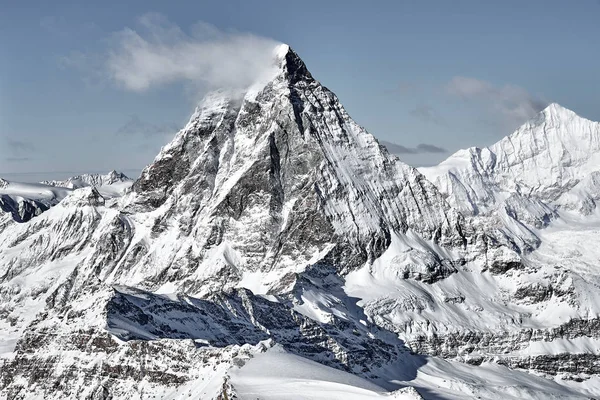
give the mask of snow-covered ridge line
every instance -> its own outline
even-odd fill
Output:
[[[72,189],[51,186],[42,184],[30,183],[9,182],[3,179],[1,183],[0,192],[0,207],[4,212],[9,214],[16,222],[25,222],[38,215],[55,205],[71,193]]]
[[[0,179],[0,208],[5,212],[10,214],[16,222],[25,222],[56,205],[75,190],[87,187],[96,187],[100,195],[106,198],[115,198],[123,195],[133,183],[131,179],[119,172],[113,170],[107,174],[85,174],[69,178],[63,181],[44,181],[40,183],[30,183],[14,182]]]
[[[485,213],[512,195],[534,198],[566,208],[588,213],[595,207],[592,203],[596,201],[600,193],[595,177],[600,169],[600,123],[588,120],[557,104],[553,103],[510,135],[488,147],[482,148],[474,147],[457,152],[435,167],[420,168],[421,172],[437,185],[441,191],[447,195],[451,204],[465,212],[474,215]],[[578,199],[571,191],[575,191],[583,198]]]
[[[122,173],[113,170],[106,174],[84,174],[71,177],[64,180],[57,180],[43,181],[40,183],[51,186],[71,188],[72,189],[89,186],[102,186],[111,185],[124,182],[130,182],[133,180]]]

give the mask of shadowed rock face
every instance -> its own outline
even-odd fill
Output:
[[[0,209],[5,212],[10,214],[16,222],[25,222],[47,210],[49,206],[41,202],[29,199],[20,199],[16,200],[9,196],[2,195],[0,198]]]
[[[283,298],[277,303],[253,295],[250,291],[243,289],[216,295],[206,300],[182,297],[176,300],[126,288],[118,288],[106,306],[108,331],[122,340],[193,339],[200,345],[223,347],[248,343],[254,345],[271,338],[289,350],[335,367],[351,371],[359,366],[362,372],[367,372],[397,358],[399,352],[407,352],[401,341],[390,338],[389,342],[379,339],[371,339],[367,333],[378,329],[373,326],[367,328],[355,322],[333,317],[328,323],[319,323],[293,310]]]
[[[31,389],[19,382],[38,382],[36,393],[53,396],[59,391],[66,397],[80,398],[105,390],[113,397],[130,393],[141,380],[161,387],[174,388],[193,382],[199,373],[209,379],[219,365],[229,368],[244,362],[237,356],[244,353],[246,358],[277,342],[287,350],[332,367],[374,379],[389,366],[409,356],[409,350],[394,336],[365,321],[366,317],[358,311],[356,300],[345,296],[341,287],[343,280],[333,274],[335,268],[323,266],[298,277],[292,291],[286,295],[268,300],[243,289],[215,294],[204,300],[182,295],[166,296],[123,286],[112,288],[92,288],[64,305],[53,295],[49,312],[63,317],[51,320],[45,314],[33,321],[17,344],[15,359],[1,366],[2,378],[0,388],[12,398],[27,397]],[[309,292],[323,292],[325,286],[330,299],[335,301],[342,316],[330,315],[327,321],[316,321],[295,310],[295,305],[304,303],[303,295]],[[410,356],[410,362],[403,372],[405,379],[414,379],[417,368],[426,361],[418,356]],[[97,301],[91,307],[85,300],[94,291]],[[61,357],[64,353],[77,354],[77,359]],[[315,281],[327,281],[326,285],[320,285]],[[104,360],[99,364],[92,361],[98,359]],[[72,285],[73,279],[65,284]]]

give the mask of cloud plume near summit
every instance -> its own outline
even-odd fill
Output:
[[[192,27],[189,33],[184,32],[181,28],[171,23],[161,14],[151,13],[139,17],[135,28],[126,28],[114,35],[106,63],[106,68],[110,79],[127,90],[141,92],[156,86],[180,82],[206,88],[244,88],[256,81],[264,79],[274,72],[274,49],[280,43],[274,40],[248,33],[232,32],[224,32],[209,24],[199,22]]]

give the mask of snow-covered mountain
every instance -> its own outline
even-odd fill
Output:
[[[421,171],[445,193],[449,195],[448,199],[451,204],[462,211],[474,215],[485,214],[494,209],[501,203],[510,203],[511,198],[516,197],[555,203],[561,206],[588,214],[592,212],[600,195],[597,184],[600,167],[600,123],[587,120],[555,103],[550,105],[536,117],[508,136],[488,148],[472,148],[458,152],[436,167],[422,168]]]
[[[133,180],[122,173],[113,170],[105,174],[85,174],[74,176],[62,181],[56,180],[41,182],[44,184],[57,187],[64,187],[72,189],[77,189],[87,187],[95,187],[104,198],[110,198],[119,197],[126,193],[133,184]]]
[[[535,118],[525,124],[512,134],[487,148],[471,148],[459,151],[437,166],[420,169],[440,190],[452,206],[481,223],[491,222],[503,230],[502,236],[509,237],[520,252],[529,252],[541,244],[536,230],[545,227],[562,214],[567,215],[572,210],[574,216],[591,215],[597,212],[596,203],[600,197],[600,123],[587,120],[555,103],[550,105]]]
[[[478,354],[478,360],[488,359],[493,351],[511,355],[501,362],[509,365],[540,370],[597,373],[600,337],[597,333],[600,309],[600,281],[596,264],[600,256],[596,244],[600,223],[600,212],[595,208],[599,195],[595,178],[600,172],[600,123],[589,121],[556,104],[551,104],[536,117],[511,134],[490,147],[461,150],[436,167],[419,169],[442,191],[449,204],[461,211],[477,231],[486,231],[490,238],[509,247],[520,255],[520,259],[504,267],[487,269],[494,278],[492,283],[481,274],[477,279],[485,279],[478,284],[483,290],[478,313],[485,313],[485,302],[494,299],[496,309],[507,308],[501,324],[492,324],[488,316],[485,323],[494,328],[474,334],[472,315],[454,337],[437,333],[438,349],[434,354],[446,352],[452,354]],[[476,347],[483,341],[487,348],[485,356]],[[476,293],[466,290],[472,297]]]
[[[120,197],[132,186],[133,180],[118,172],[112,171],[107,174],[85,174],[69,178],[63,181],[44,181],[40,183],[32,183],[10,182],[0,178],[0,208],[4,213],[0,214],[2,219],[11,218],[18,222],[25,222],[54,206],[76,189],[87,187],[95,187],[99,194],[106,199]]]
[[[44,181],[40,183],[58,187],[64,187],[74,189],[90,186],[100,187],[125,183],[132,182],[134,181],[122,173],[113,170],[106,174],[85,174],[74,176],[62,181],[58,180]]]
[[[3,212],[0,218],[5,219],[9,217],[19,222],[24,222],[40,214],[49,208],[57,204],[72,191],[68,189],[39,184],[12,182],[0,178],[0,208]]]
[[[525,228],[512,232],[494,214],[493,204],[474,199],[478,212],[462,209],[438,180],[440,190],[419,172],[388,153],[372,136],[350,118],[334,94],[315,80],[297,54],[283,44],[273,54],[277,72],[268,82],[258,82],[243,94],[220,91],[208,95],[188,122],[131,187],[106,201],[96,184],[72,189],[58,204],[23,224],[7,219],[0,234],[0,337],[0,395],[9,398],[231,398],[313,398],[328,391],[346,393],[345,398],[472,398],[584,398],[598,394],[598,277],[591,266],[597,250],[582,243],[581,253],[566,255],[560,241],[543,238],[563,235],[565,228],[582,232],[573,225],[554,225],[552,217],[539,226],[512,215]],[[535,205],[531,196],[521,197]]]

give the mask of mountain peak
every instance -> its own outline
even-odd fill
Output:
[[[301,80],[312,80],[314,79],[308,70],[304,62],[294,50],[289,45],[281,44],[275,50],[276,59],[280,62],[280,66],[285,73],[292,84],[294,84]]]
[[[534,118],[523,125],[510,135],[483,149],[475,148],[458,151],[438,166],[421,170],[428,178],[436,183],[443,193],[452,194],[457,186],[466,188],[449,202],[469,213],[476,213],[487,207],[489,211],[502,202],[506,193],[532,193],[537,198],[550,203],[567,194],[574,187],[589,177],[590,173],[597,170],[600,151],[600,123],[591,121],[556,103],[551,103]],[[469,210],[470,205],[476,206]]]
[[[579,116],[571,110],[564,107],[559,104],[554,102],[549,104],[541,113],[546,119],[568,119]]]

